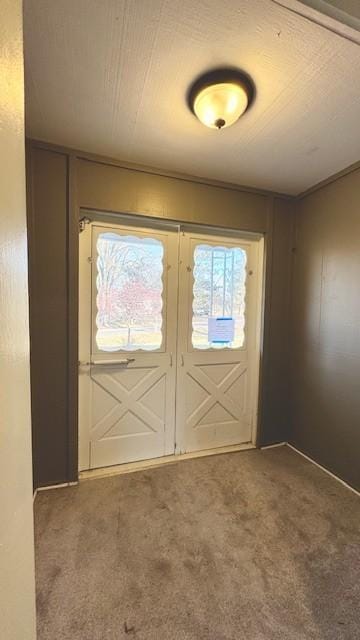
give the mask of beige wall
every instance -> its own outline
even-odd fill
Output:
[[[290,432],[290,383],[289,372],[290,358],[291,290],[294,232],[294,202],[285,199],[275,198],[274,205],[271,254],[271,269],[268,280],[269,292],[268,290],[267,330],[266,343],[268,348],[266,354],[267,360],[264,381],[263,403],[264,405],[262,426],[264,433],[277,433],[277,441],[288,441]]]
[[[40,333],[43,358],[33,358],[34,393],[37,398],[34,424],[36,480],[40,485],[76,479],[77,284],[78,218],[80,207],[117,212],[137,213],[170,219],[264,232],[266,240],[266,295],[264,333],[264,349],[261,355],[262,385],[262,417],[258,444],[267,444],[288,439],[319,462],[353,484],[359,484],[358,471],[360,396],[358,392],[359,366],[359,279],[360,169],[344,176],[298,201],[297,222],[297,241],[294,236],[294,200],[230,187],[204,183],[184,177],[172,177],[156,174],[149,170],[120,166],[110,160],[30,141],[28,170],[29,182],[33,186],[31,219],[34,233],[30,245],[36,258],[30,282],[43,286],[39,300],[34,296],[32,335],[36,335],[39,317],[47,314],[41,303],[54,295],[52,283],[56,281],[57,304],[69,319],[68,333],[64,332],[64,317],[56,313],[50,327],[42,326]],[[61,377],[61,385],[50,384],[46,355],[53,347],[55,334],[59,358],[55,378]],[[67,387],[71,396],[72,416],[68,423],[71,431],[66,432],[62,413],[54,420],[54,408],[67,406]],[[41,393],[44,383],[59,390],[51,399],[51,421]],[[292,281],[293,249],[296,244],[295,273]],[[51,221],[52,235],[50,241],[46,220]],[[60,256],[55,260],[47,259],[46,254]],[[72,360],[68,368],[66,354]],[[50,469],[56,472],[56,477],[50,476]],[[295,320],[290,332],[291,316]],[[290,377],[290,369],[293,374],[293,386]]]
[[[22,3],[18,0],[1,0],[0,56],[1,60],[0,91],[0,285],[1,296],[0,319],[0,557],[0,637],[4,640],[33,640],[35,636],[33,535],[31,464],[31,444],[27,283],[27,240],[26,236],[24,142],[22,22]]]
[[[294,218],[294,200],[223,184],[207,182],[186,176],[171,176],[78,152],[29,141],[27,169],[29,192],[30,252],[32,384],[35,481],[37,486],[75,480],[77,476],[77,391],[78,369],[77,333],[78,281],[78,220],[82,208],[119,213],[132,213],[169,219],[264,233],[266,258],[266,292],[264,322],[264,342],[261,360],[262,397],[258,444],[271,444],[287,438],[289,424],[287,350],[289,330],[290,271]],[[49,372],[47,361],[48,354],[55,358],[58,366]],[[51,323],[44,323],[40,318],[48,318],[50,299],[52,308]],[[68,411],[68,431],[65,423],[64,408]],[[44,388],[49,402],[44,402]],[[64,313],[68,321],[65,327]]]
[[[297,224],[296,255],[293,282],[293,332],[292,349],[293,391],[292,410],[293,430],[292,439],[293,443],[316,460],[353,485],[360,487],[360,168],[321,188],[299,201],[297,213]]]
[[[235,228],[256,232],[263,232],[267,230],[268,224],[269,196],[257,193],[206,184],[190,179],[169,177],[144,171],[136,171],[118,166],[78,158],[77,165],[78,204],[82,207],[96,208],[102,211],[112,211],[126,213],[135,213],[187,222]]]

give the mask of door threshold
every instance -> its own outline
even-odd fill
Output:
[[[205,457],[247,450],[255,449],[256,447],[251,443],[244,443],[242,444],[229,446],[180,454],[175,454],[158,458],[127,463],[83,471],[79,472],[79,481],[121,475],[158,467],[168,464],[173,464],[179,461]]]

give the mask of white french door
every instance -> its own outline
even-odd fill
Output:
[[[249,442],[254,439],[257,415],[257,392],[259,356],[261,266],[261,243],[259,239],[239,240],[229,236],[208,235],[190,231],[179,231],[179,227],[139,227],[134,225],[93,222],[80,234],[79,372],[79,466],[81,470]]]
[[[254,439],[257,418],[258,345],[260,314],[260,304],[259,287],[260,279],[259,241],[234,240],[230,238],[189,232],[181,234],[179,297],[178,351],[177,415],[178,435],[177,449],[181,452],[189,452],[250,442]]]
[[[176,328],[178,269],[178,232],[129,227],[122,225],[115,226],[92,224],[81,235],[80,249],[79,378],[79,466],[81,470],[158,457],[174,453],[175,430]]]

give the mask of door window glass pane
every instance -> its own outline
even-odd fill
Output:
[[[192,346],[197,349],[216,348],[238,348],[244,345],[245,317],[246,269],[247,258],[245,249],[234,247],[226,247],[206,245],[197,245],[194,252],[192,324]]]
[[[121,350],[132,351],[141,349],[148,351],[159,349],[162,344],[162,326],[163,260],[164,252],[163,245],[158,239],[121,235],[110,232],[100,234],[97,241],[96,314],[96,344],[99,350],[109,352]]]

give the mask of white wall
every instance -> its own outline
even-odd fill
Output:
[[[0,0],[0,277],[0,639],[5,640],[35,640],[34,573],[31,456],[31,441],[28,312],[26,218],[25,199],[24,122],[22,11],[22,0]]]

